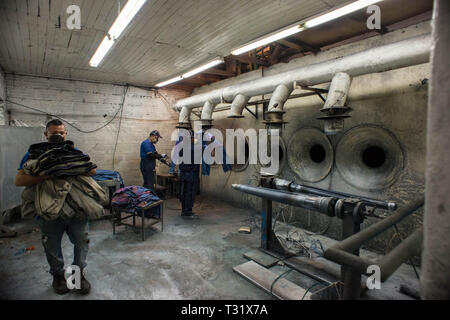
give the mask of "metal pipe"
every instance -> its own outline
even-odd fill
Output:
[[[334,210],[335,198],[327,197],[315,197],[307,196],[291,193],[285,191],[281,192],[271,189],[239,184],[232,184],[232,187],[237,190],[246,193],[261,197],[265,199],[287,204],[308,209],[312,209],[328,215],[334,215]]]
[[[358,248],[364,243],[370,240],[401,221],[401,220],[415,212],[418,209],[423,206],[424,202],[424,198],[422,197],[410,203],[404,207],[394,214],[376,223],[371,225],[365,229],[354,235],[345,239],[336,245],[338,248],[349,252]]]
[[[325,250],[324,255],[325,258],[353,269],[355,273],[365,274],[369,265],[376,265],[380,266],[382,282],[386,281],[394,271],[412,255],[416,253],[421,248],[422,236],[422,230],[418,230],[411,235],[385,256],[379,261],[372,261],[358,256],[352,253],[360,248],[362,244],[368,241],[399,222],[403,219],[417,210],[424,204],[424,198],[422,197],[404,207],[396,213],[341,241],[335,245]]]
[[[205,102],[202,109],[201,116],[201,120],[206,121],[211,121],[212,119],[212,113],[213,113],[215,108],[215,104],[213,104],[209,101],[205,101]]]
[[[318,188],[306,186],[298,184],[293,181],[285,180],[286,179],[275,178],[273,181],[273,185],[276,189],[281,190],[287,190],[293,192],[297,192],[327,197],[344,198],[356,198],[367,204],[372,205],[383,209],[392,210],[390,211],[396,210],[397,206],[396,202],[388,201],[383,201],[370,198],[358,195],[354,195],[341,192],[326,190]]]
[[[190,116],[192,109],[187,107],[183,107],[180,112],[179,117],[179,125],[185,125],[190,126]]]
[[[203,106],[205,101],[209,101],[214,104],[225,102],[232,102],[239,94],[250,97],[271,93],[281,84],[287,85],[295,82],[301,86],[309,86],[329,82],[337,72],[344,72],[352,76],[357,76],[370,73],[381,72],[410,66],[428,62],[431,44],[431,36],[428,34],[390,44],[368,49],[358,53],[353,54],[340,58],[314,64],[298,68],[285,72],[255,80],[245,82],[179,100],[173,106],[174,110],[179,111],[182,107],[194,108]]]
[[[281,84],[276,87],[269,102],[268,109],[267,111],[270,112],[279,111],[283,111],[283,109],[284,105],[292,91],[293,91],[293,87],[292,83],[288,83],[290,84]]]
[[[372,265],[377,265],[380,269],[380,281],[385,282],[398,268],[402,264],[411,256],[420,252],[423,238],[423,233],[421,229],[418,229],[381,259],[377,261],[375,261],[365,258],[363,258],[341,249],[336,246],[330,248],[325,251],[324,256],[327,259],[345,266],[351,267],[355,273],[363,274],[367,274],[367,268]]]
[[[242,113],[244,108],[247,104],[249,97],[241,94],[238,94],[233,100],[232,104],[231,105],[231,112],[230,116],[227,117],[229,118],[241,118],[243,117]]]
[[[380,264],[381,276],[381,282],[385,281],[400,267],[403,262],[407,261],[408,258],[416,254],[421,252],[422,246],[423,237],[423,233],[422,229],[418,229],[408,237],[386,255],[382,259]]]
[[[350,87],[352,79],[348,74],[343,72],[340,72],[335,74],[331,82],[327,97],[323,109],[328,109],[338,107],[344,107]]]
[[[328,135],[334,135],[342,131],[344,127],[344,119],[349,117],[347,114],[350,108],[346,107],[345,104],[352,80],[351,76],[344,72],[340,72],[335,74],[331,82],[325,103],[321,110],[325,115],[319,118],[320,119],[324,120],[324,132]]]

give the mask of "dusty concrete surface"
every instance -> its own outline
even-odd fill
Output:
[[[242,254],[260,246],[259,218],[252,211],[235,208],[227,204],[199,197],[193,210],[201,216],[199,220],[184,220],[179,215],[179,203],[177,199],[168,199],[166,205],[164,232],[158,231],[159,225],[155,225],[153,229],[147,229],[145,242],[140,241],[140,234],[125,226],[118,227],[116,235],[112,235],[112,226],[109,220],[92,221],[89,226],[90,242],[90,249],[88,257],[87,277],[93,286],[90,295],[83,296],[73,293],[60,296],[53,293],[51,286],[52,276],[47,272],[49,268],[44,253],[35,221],[30,220],[11,226],[22,234],[17,238],[0,239],[0,298],[5,299],[237,299],[273,299],[270,295],[233,272],[232,267],[247,261]],[[398,293],[399,284],[412,282],[411,270],[405,265],[405,271],[395,275],[394,280],[383,292],[371,297],[378,299],[407,299],[409,297]],[[315,282],[293,270],[285,278],[307,288]],[[63,251],[66,264],[72,262],[72,246],[67,236],[63,236]],[[252,228],[252,234],[238,234],[238,228],[245,225]],[[277,265],[269,269],[278,274],[285,272],[288,267]],[[21,248],[35,246],[35,250],[21,254],[15,255]],[[329,245],[327,237],[319,236],[324,245]],[[277,230],[283,233],[284,224],[277,224]],[[32,230],[25,234],[23,230]]]

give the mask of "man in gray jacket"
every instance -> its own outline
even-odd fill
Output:
[[[38,216],[42,237],[42,241],[45,251],[47,260],[50,266],[50,272],[53,276],[53,281],[52,285],[56,294],[63,294],[69,292],[64,274],[64,264],[61,246],[61,240],[65,231],[68,235],[70,240],[74,246],[74,260],[72,264],[78,266],[81,272],[80,287],[77,291],[82,294],[87,294],[90,290],[90,283],[85,279],[83,270],[86,266],[86,259],[88,251],[88,245],[89,241],[86,230],[87,222],[87,216],[67,218],[60,216],[50,221]],[[27,151],[21,162],[16,176],[15,185],[29,187],[39,184],[52,177],[50,176],[33,176],[25,173],[23,166],[30,156]],[[61,142],[65,140],[67,133],[65,126],[60,120],[54,119],[47,123],[44,134],[49,142]],[[85,175],[91,176],[95,174],[97,170],[93,169]]]

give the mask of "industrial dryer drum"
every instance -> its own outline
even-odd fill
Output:
[[[337,145],[336,150],[336,166],[338,171],[347,183],[359,189],[366,190],[379,190],[390,187],[395,181],[404,168],[404,156],[402,148],[396,137],[386,129],[379,126],[366,124],[352,128],[343,135]]]
[[[289,143],[287,157],[290,168],[295,172],[302,181],[313,182],[317,182],[323,180],[329,173],[332,167],[333,161],[333,148],[327,136],[320,130],[316,128],[309,127],[305,128],[302,128],[293,135]]]

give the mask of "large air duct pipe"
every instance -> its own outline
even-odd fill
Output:
[[[179,122],[177,128],[187,128],[185,129],[191,128],[190,120],[190,116],[192,109],[193,108],[183,107],[180,112],[179,117]]]
[[[266,113],[266,117],[267,121],[265,123],[270,127],[280,128],[282,124],[287,123],[283,121],[283,115],[285,112],[283,109],[285,103],[289,97],[293,90],[293,83],[286,84],[281,84],[276,87],[269,102],[268,109]]]
[[[227,117],[230,118],[241,118],[245,117],[242,114],[243,110],[246,106],[249,99],[249,97],[241,94],[238,94],[233,100],[231,106],[231,114]]]
[[[321,111],[326,115],[318,118],[325,121],[324,129],[324,133],[328,135],[334,135],[342,131],[344,127],[344,118],[351,117],[347,114],[350,109],[345,105],[350,87],[352,79],[347,73],[341,72],[335,74],[331,82],[326,101]]]
[[[250,97],[272,93],[281,84],[288,86],[295,82],[301,86],[309,86],[324,83],[331,81],[335,74],[340,72],[344,72],[353,77],[365,74],[380,72],[411,66],[428,62],[431,44],[431,36],[428,34],[373,48],[357,53],[340,58],[298,68],[285,72],[267,77],[263,77],[257,80],[248,81],[231,86],[214,90],[177,101],[173,107],[176,111],[180,111],[183,107],[192,108],[201,107],[207,100],[214,104],[225,102],[231,103],[239,95]],[[235,115],[232,109],[232,116]]]
[[[212,113],[213,113],[215,108],[215,104],[212,104],[210,101],[206,101],[203,106],[201,114],[202,127],[211,127],[212,125]]]

